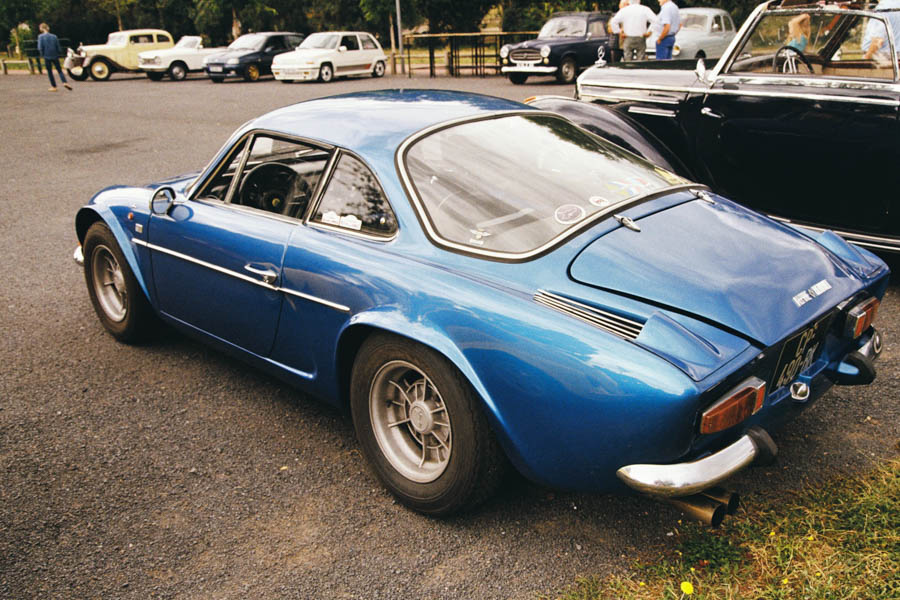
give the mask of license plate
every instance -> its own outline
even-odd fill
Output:
[[[212,72],[221,72],[223,71],[223,67],[219,66],[209,66],[209,71]]]
[[[833,314],[829,314],[804,330],[796,334],[785,342],[781,351],[770,390],[775,390],[794,381],[798,374],[802,372],[812,365],[821,353],[823,345]]]

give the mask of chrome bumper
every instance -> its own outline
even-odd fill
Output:
[[[542,74],[555,74],[559,68],[555,66],[542,66],[512,65],[510,66],[505,66],[501,67],[501,72],[506,73]]]
[[[617,476],[630,487],[645,494],[663,497],[675,497],[695,494],[714,486],[744,469],[758,458],[771,459],[777,451],[777,447],[766,432],[761,428],[753,427],[746,434],[730,445],[711,455],[692,462],[662,465],[648,464],[637,464],[624,466],[617,471]]]

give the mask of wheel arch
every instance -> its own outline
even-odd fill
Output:
[[[92,225],[98,222],[102,222],[110,229],[137,281],[148,301],[152,304],[150,292],[138,259],[135,253],[134,245],[113,214],[104,214],[92,207],[82,207],[76,215],[75,224],[77,238],[80,244],[83,244],[87,232]]]

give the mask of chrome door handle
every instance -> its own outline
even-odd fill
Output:
[[[722,119],[723,115],[707,107],[703,107],[700,112],[702,115],[718,119]]]
[[[251,264],[247,264],[244,268],[245,270],[261,277],[263,282],[267,284],[273,284],[277,278],[277,273],[271,270],[267,269],[254,268]]]

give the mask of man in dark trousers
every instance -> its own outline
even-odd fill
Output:
[[[64,87],[71,91],[72,87],[69,85],[61,68],[59,60],[62,51],[59,42],[58,37],[50,32],[49,26],[45,23],[41,23],[39,27],[41,32],[37,39],[38,50],[41,58],[43,58],[51,86],[48,91],[57,92],[56,83],[52,69],[54,65],[59,75]]]

